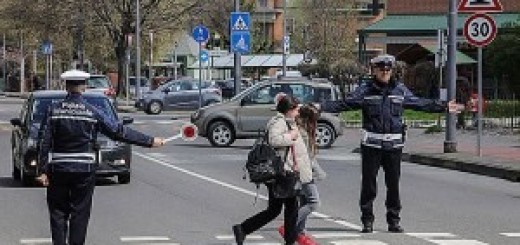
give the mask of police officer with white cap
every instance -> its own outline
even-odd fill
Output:
[[[399,190],[399,181],[401,169],[401,159],[405,138],[405,127],[402,120],[403,110],[408,109],[430,112],[444,112],[447,108],[446,104],[436,100],[418,98],[400,81],[396,78],[394,71],[396,64],[395,57],[390,55],[381,55],[372,59],[370,63],[374,76],[373,80],[363,83],[354,91],[350,97],[337,101],[326,101],[320,105],[321,111],[336,112],[361,109],[363,118],[362,129],[363,137],[361,141],[362,169],[362,180],[360,200],[361,218],[363,225],[362,233],[372,233],[374,218],[373,209],[373,204],[377,191],[377,175],[381,166],[385,172],[385,182],[387,189],[387,198],[385,203],[387,210],[386,217],[389,232],[400,233],[404,231],[400,224],[400,216],[401,206]],[[455,102],[450,100],[449,107],[451,112],[457,109]]]
[[[81,97],[86,87],[86,79],[90,77],[90,74],[77,70],[71,70],[63,73],[61,77],[66,83],[67,96],[64,100],[51,106],[42,122],[40,132],[42,141],[40,146],[39,159],[40,168],[42,173],[37,179],[40,183],[47,187],[47,200],[50,216],[50,222],[53,245],[79,245],[84,244],[91,210],[92,200],[95,184],[96,156],[96,136],[98,132],[104,134],[113,139],[145,147],[158,147],[164,145],[164,139],[151,137],[125,126],[109,117],[104,112],[89,104]]]

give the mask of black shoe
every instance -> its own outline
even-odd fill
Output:
[[[364,233],[372,233],[373,231],[373,223],[371,222],[366,222],[368,223],[363,223],[363,228],[361,232]]]
[[[243,243],[245,239],[245,235],[242,229],[241,225],[235,225],[232,227],[236,242],[237,245],[243,245]]]
[[[392,225],[389,225],[388,227],[388,231],[394,233],[403,233],[404,231],[404,230],[400,225],[396,224]]]

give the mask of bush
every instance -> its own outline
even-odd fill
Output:
[[[445,115],[442,113],[430,113],[417,111],[409,110],[405,110],[403,117],[406,120],[437,120],[440,114],[441,115]],[[354,111],[350,111],[342,112],[340,117],[344,120],[350,121],[355,120],[361,120],[362,117],[361,110],[358,110]]]
[[[485,107],[484,116],[485,117],[493,118],[512,117],[516,117],[520,116],[520,101],[516,100],[517,101],[511,100],[491,100],[493,101],[488,101]]]

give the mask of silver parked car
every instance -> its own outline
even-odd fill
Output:
[[[174,109],[195,109],[199,107],[199,80],[173,80],[163,84],[156,89],[143,94],[141,98],[137,101],[135,106],[149,114],[160,114],[163,110]],[[222,101],[222,96],[220,88],[213,86],[211,82],[207,81],[202,81],[202,106],[218,103]]]
[[[94,93],[103,94],[108,97],[111,102],[114,102],[114,97],[116,94],[116,92],[112,85],[107,76],[103,75],[90,75],[90,76],[87,80],[87,85],[86,92],[90,92]]]
[[[334,100],[338,99],[338,92],[331,82],[325,81],[313,81],[303,77],[299,78],[287,78],[279,80],[259,82],[226,102],[205,107],[198,110],[191,115],[191,122],[195,124],[198,128],[199,135],[207,138],[213,146],[223,147],[232,144],[237,138],[241,139],[254,138],[258,137],[264,130],[269,119],[276,114],[274,99],[275,95],[281,92],[295,96],[302,103],[315,103],[327,100]],[[318,123],[317,134],[317,143],[322,148],[327,148],[331,146],[339,135],[343,133],[340,119],[336,114],[326,113],[321,113]]]

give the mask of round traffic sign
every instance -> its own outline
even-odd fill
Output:
[[[478,47],[482,47],[486,46],[491,43],[496,36],[497,32],[496,22],[494,20],[491,16],[481,13],[471,15],[465,22],[464,27],[464,35],[469,43],[473,45]]]
[[[196,42],[201,43],[206,42],[209,38],[209,30],[203,25],[198,25],[193,29],[192,34],[192,35]]]

